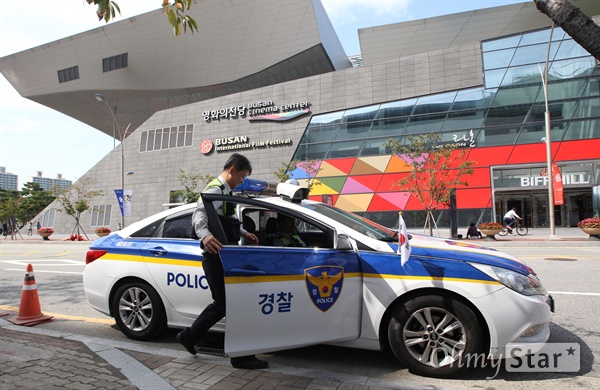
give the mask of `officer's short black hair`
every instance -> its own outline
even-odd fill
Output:
[[[247,170],[251,175],[252,171],[252,167],[250,161],[244,156],[238,153],[233,153],[228,159],[225,164],[223,170],[225,171],[232,167],[233,167],[238,171]]]

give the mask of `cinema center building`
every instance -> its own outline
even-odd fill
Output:
[[[545,226],[549,217],[544,113],[546,109],[540,73],[549,51],[549,104],[552,161],[563,171],[564,204],[555,206],[556,226],[573,226],[593,213],[593,195],[600,183],[600,64],[559,28],[550,31],[551,21],[528,2],[358,30],[363,60],[347,57],[320,1],[273,0],[240,2],[195,1],[190,13],[199,23],[199,32],[174,37],[161,9],[1,58],[0,70],[21,95],[70,116],[124,141],[86,173],[104,194],[94,199],[93,211],[82,218],[83,227],[110,226],[113,230],[122,219],[114,189],[132,191],[131,214],[125,217],[126,225],[176,204],[171,193],[182,188],[180,171],[217,175],[232,152],[244,153],[253,163],[253,178],[277,182],[275,172],[291,161],[304,161],[290,174],[303,182],[315,175],[310,197],[368,217],[387,226],[394,226],[401,209],[410,227],[423,227],[423,207],[415,198],[393,186],[411,168],[385,145],[389,137],[404,141],[407,136],[437,131],[445,142],[457,143],[476,164],[467,186],[456,190],[459,226],[500,218],[513,206],[531,227]],[[74,222],[53,203],[39,217],[45,226],[52,226],[59,232],[70,233]],[[597,23],[600,19],[600,4],[595,0],[570,0]],[[438,226],[448,226],[447,210],[438,216]],[[99,102],[94,95],[101,94],[105,100]]]

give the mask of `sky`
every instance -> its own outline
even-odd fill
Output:
[[[81,177],[114,148],[112,137],[78,121],[20,96],[4,77],[0,75],[0,166],[17,175],[19,189],[41,170],[43,177],[55,178],[60,172],[63,178],[74,182]],[[87,4],[86,0],[41,0],[13,1],[3,0],[0,16],[0,57],[28,49],[105,25],[104,21],[99,22],[95,14],[95,6]],[[528,0],[321,0],[348,56],[360,53],[357,29],[426,18],[477,9],[524,2]],[[159,8],[162,0],[115,0],[121,8],[121,15],[116,17],[117,21]],[[231,0],[239,3],[249,0]]]

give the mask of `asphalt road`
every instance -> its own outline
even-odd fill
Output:
[[[578,373],[525,373],[507,372],[504,366],[479,369],[471,370],[464,378],[449,380],[425,378],[412,375],[391,356],[381,353],[328,346],[318,346],[274,353],[266,356],[273,364],[370,377],[383,383],[396,383],[403,388],[421,388],[426,387],[453,388],[526,389],[550,388],[561,389],[571,386],[594,389],[600,388],[600,365],[597,360],[600,355],[600,247],[545,247],[542,242],[538,248],[529,247],[499,248],[523,259],[537,272],[545,286],[556,299],[557,307],[552,326],[551,343],[576,343],[580,346],[581,368]],[[33,264],[42,312],[55,316],[54,321],[36,326],[48,329],[70,332],[115,340],[127,340],[110,319],[88,306],[82,288],[82,274],[85,264],[86,243],[69,242],[47,243],[15,242],[0,242],[0,310],[18,310],[26,265]],[[155,345],[165,348],[182,349],[175,341],[176,330],[172,330],[159,339],[144,345]],[[214,333],[211,341],[216,347],[222,344],[222,336]]]

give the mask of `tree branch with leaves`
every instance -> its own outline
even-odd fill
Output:
[[[199,187],[199,183],[207,184],[217,177],[209,174],[201,174],[198,172],[196,167],[191,167],[188,172],[187,172],[180,168],[179,180],[183,188],[175,191],[171,191],[170,197],[170,201],[176,203],[185,203],[183,204],[197,202],[200,196],[201,190]]]
[[[465,160],[467,150],[465,149],[459,151],[457,145],[452,143],[441,143],[441,135],[437,133],[429,133],[416,136],[408,136],[405,144],[395,139],[388,139],[385,145],[391,147],[392,153],[402,159],[411,167],[407,176],[397,181],[393,186],[410,193],[420,201],[427,213],[426,225],[429,229],[429,234],[433,236],[434,211],[441,206],[447,206],[454,190],[459,187],[465,187],[469,185],[464,176],[473,174],[473,167],[477,162]]]
[[[184,34],[189,28],[193,35],[194,30],[198,31],[198,26],[196,21],[185,12],[191,8],[193,0],[162,0],[162,6],[167,17],[168,21],[171,25],[175,36],[180,35],[183,29]],[[121,14],[120,8],[116,2],[111,0],[85,0],[89,4],[93,4],[97,6],[96,13],[99,19],[108,23],[111,19],[115,19],[116,13]]]

